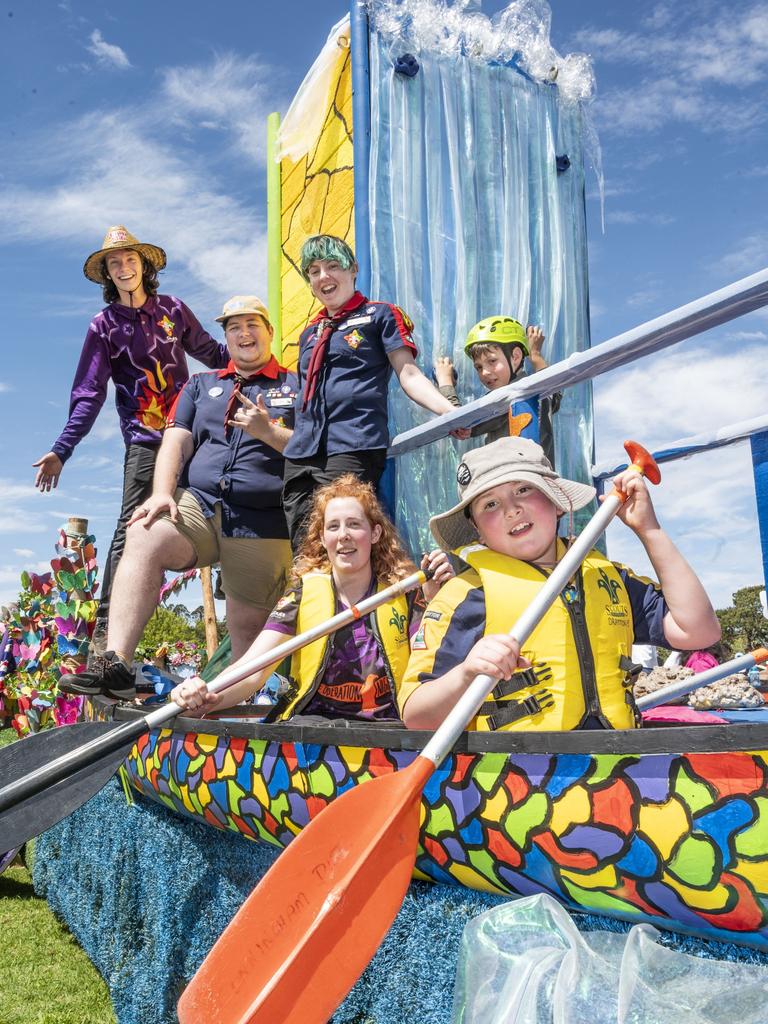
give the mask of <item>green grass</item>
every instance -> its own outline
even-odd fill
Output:
[[[71,934],[54,916],[45,900],[35,895],[28,869],[18,862],[0,876],[0,1024],[116,1024],[106,984]],[[16,735],[12,729],[0,730],[0,748],[15,739]]]

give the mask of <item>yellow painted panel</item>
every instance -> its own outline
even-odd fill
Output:
[[[678,880],[672,875],[665,872],[662,880],[680,894],[686,904],[694,909],[709,911],[722,911],[725,907],[729,897],[729,890],[725,885],[718,883],[710,889],[702,890],[688,886]]]
[[[738,875],[747,880],[758,893],[763,894],[768,894],[768,860],[763,860],[755,862],[739,859],[733,869],[733,873]]]
[[[585,873],[564,868],[560,868],[561,875],[575,884],[585,889],[601,889],[606,890],[615,888],[619,882],[616,868],[612,865],[608,865],[602,869]]]
[[[350,50],[340,49],[327,99],[326,114],[318,138],[310,141],[307,156],[295,162],[288,159],[281,160],[281,264],[283,365],[294,369],[297,360],[299,335],[318,308],[297,267],[301,245],[309,235],[320,233],[338,234],[354,248],[352,112],[352,88]]]
[[[591,809],[589,793],[582,785],[573,785],[562,796],[553,802],[550,823],[551,830],[556,835],[560,836],[570,827],[575,824],[583,824],[591,818]]]
[[[670,856],[672,850],[683,834],[689,831],[690,827],[687,816],[686,810],[682,804],[676,797],[672,796],[669,800],[662,804],[649,804],[640,808],[638,819],[638,828],[656,848],[665,860]]]

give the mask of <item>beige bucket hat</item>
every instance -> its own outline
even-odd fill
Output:
[[[518,437],[505,437],[467,453],[458,467],[457,478],[460,502],[451,509],[430,519],[430,528],[439,545],[447,551],[478,541],[477,532],[469,516],[469,506],[476,497],[495,486],[510,482],[526,482],[547,496],[561,513],[569,513],[585,506],[595,497],[595,489],[591,486],[560,477],[553,469],[540,446],[529,439]]]
[[[229,318],[237,315],[254,314],[261,316],[267,323],[271,325],[268,309],[261,299],[254,295],[236,295],[225,302],[221,315],[215,318],[216,322],[223,323]]]
[[[102,248],[93,253],[86,259],[83,269],[86,278],[98,284],[105,284],[105,279],[103,274],[102,261],[105,255],[112,250],[125,249],[133,250],[144,256],[158,271],[163,269],[166,265],[167,260],[165,250],[155,245],[141,242],[122,225],[115,225],[108,229],[104,238]]]

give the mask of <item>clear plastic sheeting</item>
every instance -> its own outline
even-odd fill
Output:
[[[546,337],[543,354],[551,364],[589,346],[587,259],[584,205],[583,106],[564,102],[560,90],[550,84],[538,84],[514,68],[422,46],[423,37],[411,35],[415,24],[384,18],[389,5],[384,2],[373,17],[370,52],[371,138],[369,213],[371,228],[371,298],[397,302],[414,319],[420,364],[428,374],[437,355],[452,355],[458,374],[457,390],[463,402],[485,393],[462,347],[469,328],[483,317],[502,313],[542,327]],[[467,445],[446,440],[397,459],[396,508],[398,525],[415,552],[429,544],[428,516],[455,503],[457,454]],[[558,469],[566,476],[589,481],[592,449],[592,402],[589,382],[568,388],[554,423]],[[395,383],[390,392],[390,419],[393,434],[412,428],[421,414]],[[392,62],[404,52],[414,53],[421,67],[413,79],[396,74]],[[570,164],[565,172],[557,172],[556,157],[567,153]],[[390,31],[400,26],[406,34],[391,36]]]
[[[331,86],[336,80],[339,57],[350,46],[350,18],[348,14],[332,28],[321,51],[302,82],[282,122],[278,134],[276,160],[287,158],[295,162],[303,158],[316,143],[327,115],[327,99]]]
[[[447,56],[466,56],[477,62],[513,63],[536,82],[556,82],[565,101],[586,102],[594,96],[595,80],[591,59],[585,54],[576,53],[563,56],[552,46],[550,38],[552,12],[546,0],[516,0],[490,18],[482,13],[474,0],[457,0],[453,4],[443,0],[368,0],[368,11],[372,26],[383,35],[393,37],[407,35],[417,49]]]
[[[626,933],[579,931],[566,910],[546,894],[529,897],[493,908],[466,924],[455,988],[452,1024],[572,1024],[577,1021],[592,1024],[675,1024],[764,1024],[768,1018],[768,966],[704,959],[664,947],[656,941],[659,934],[651,925],[639,924]]]

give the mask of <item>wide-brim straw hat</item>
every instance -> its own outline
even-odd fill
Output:
[[[542,492],[561,513],[570,513],[586,506],[595,496],[595,487],[560,477],[552,467],[540,446],[527,438],[506,437],[469,452],[464,457],[457,470],[459,503],[449,510],[430,519],[430,528],[439,545],[449,551],[477,542],[478,534],[468,514],[469,505],[476,497],[498,485],[513,482],[525,482]]]
[[[102,261],[108,252],[115,250],[126,249],[136,251],[146,258],[158,271],[163,269],[166,265],[167,260],[165,251],[158,246],[148,243],[141,242],[122,225],[117,225],[109,228],[106,233],[103,243],[102,248],[93,253],[86,259],[83,269],[86,278],[98,284],[106,283]]]
[[[221,314],[214,319],[219,323],[225,323],[227,319],[239,315],[255,314],[263,318],[267,324],[271,324],[268,308],[262,300],[254,295],[236,295],[225,302]]]

